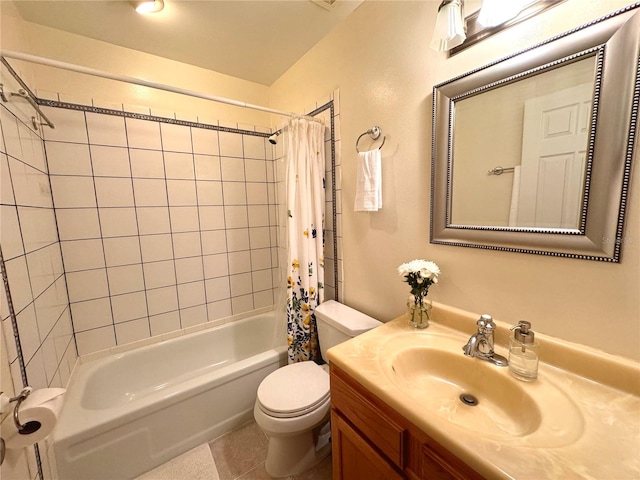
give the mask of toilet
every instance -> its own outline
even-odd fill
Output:
[[[294,475],[310,468],[325,458],[331,452],[330,433],[330,386],[328,365],[319,365],[311,361],[306,361],[285,366],[268,375],[259,385],[254,410],[254,416],[257,424],[267,436],[269,440],[265,468],[269,475],[276,478]],[[319,343],[323,360],[327,361],[326,351],[331,347],[383,324],[360,312],[330,299],[318,306],[315,310]]]

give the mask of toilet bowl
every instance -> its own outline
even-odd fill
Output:
[[[254,417],[257,424],[269,439],[265,469],[269,475],[276,478],[294,475],[312,467],[328,456],[331,450],[330,435],[330,408],[329,375],[328,365],[319,365],[314,362],[301,362],[282,367],[266,377],[259,386],[254,407]],[[319,341],[323,358],[326,358],[326,349],[382,324],[377,320],[332,300],[319,305],[315,310]]]

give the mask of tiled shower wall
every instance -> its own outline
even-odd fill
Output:
[[[217,130],[164,121],[154,117],[138,115],[134,118],[100,113],[90,108],[83,110],[48,107],[44,110],[57,129],[45,131],[45,142],[78,351],[80,355],[272,305],[274,301],[274,276],[277,263],[274,165],[271,147],[264,136],[248,130],[228,129]]]
[[[1,243],[16,321],[19,341],[14,341],[13,325],[9,313],[9,305],[4,292],[0,296],[2,327],[11,368],[14,389],[18,393],[27,381],[33,388],[60,387],[65,386],[77,357],[73,337],[68,300],[48,174],[42,138],[30,127],[31,108],[22,99],[0,105],[1,219]],[[21,372],[18,345],[24,361],[26,378]],[[16,91],[8,80],[2,76],[6,91]]]

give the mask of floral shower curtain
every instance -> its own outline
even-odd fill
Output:
[[[324,178],[325,170],[324,139],[324,125],[319,122],[301,118],[295,118],[289,124],[287,163],[288,254],[287,305],[288,363],[310,360],[318,361],[320,358],[314,310],[323,300],[324,277],[323,238],[325,192]]]

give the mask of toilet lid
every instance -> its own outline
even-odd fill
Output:
[[[289,417],[303,414],[314,409],[317,405],[326,401],[330,394],[329,374],[313,361],[306,361],[285,366],[269,374],[258,387],[257,396],[261,409],[267,413],[277,417]]]

